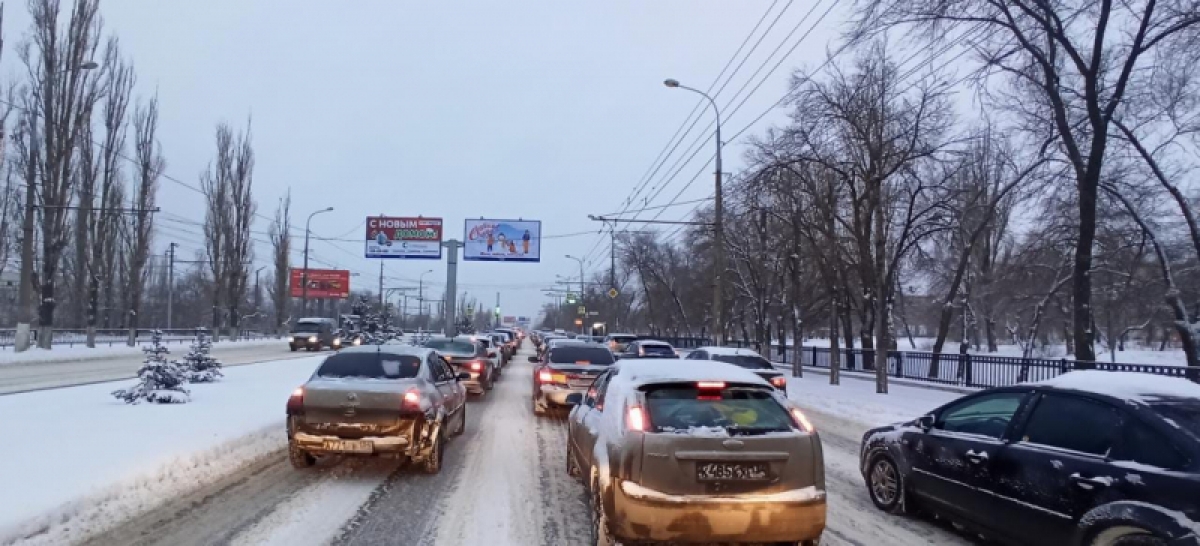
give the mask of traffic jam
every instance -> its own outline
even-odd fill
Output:
[[[430,475],[442,472],[448,441],[476,424],[469,410],[472,401],[484,398],[504,376],[511,375],[519,351],[524,357],[517,381],[529,383],[529,412],[537,421],[554,415],[566,423],[560,449],[567,457],[559,479],[577,480],[585,492],[590,545],[732,543],[818,545],[827,534],[826,462],[820,434],[807,414],[787,396],[787,377],[764,357],[748,349],[705,347],[682,351],[661,340],[618,334],[599,337],[501,327],[492,332],[347,347],[329,356],[287,402],[289,459],[296,469],[305,470],[325,456],[394,458]],[[1107,372],[1073,372],[1046,382],[979,391],[906,422],[866,431],[858,451],[861,491],[885,518],[920,519],[949,529],[966,542],[1088,546],[1200,545],[1200,444],[1200,399],[1196,385],[1183,380]]]

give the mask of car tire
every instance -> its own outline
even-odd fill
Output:
[[[617,543],[611,534],[611,529],[609,523],[608,517],[605,510],[599,485],[594,479],[590,489],[591,504],[591,525],[592,543],[596,546],[615,546]]]
[[[453,436],[460,436],[465,433],[466,421],[466,413],[467,407],[465,404],[460,408],[459,415],[458,426]]]
[[[442,428],[440,425],[437,437],[434,442],[433,450],[425,460],[422,465],[423,472],[427,474],[436,474],[440,473],[444,456],[444,446],[445,440]]]
[[[288,447],[289,460],[293,468],[300,470],[310,468],[315,465],[315,457],[297,446],[294,441],[289,440]]]
[[[569,476],[581,482],[582,482],[582,474],[581,469],[575,459],[571,452],[569,440],[567,443],[566,462],[566,471]]]
[[[1104,529],[1095,534],[1087,544],[1091,546],[1165,546],[1169,543],[1147,530],[1139,527],[1121,525]]]
[[[297,351],[297,347],[293,345],[289,345],[290,350],[291,352],[295,352]]]
[[[904,512],[904,489],[903,478],[897,466],[892,458],[885,454],[879,454],[872,459],[867,471],[866,480],[867,491],[872,501],[878,509],[895,514]]]
[[[533,412],[535,416],[540,417],[544,416],[548,413],[548,409],[546,405],[542,403],[538,397],[533,397]]]

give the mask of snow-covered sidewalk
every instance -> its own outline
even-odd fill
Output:
[[[49,363],[54,362],[74,362],[88,360],[139,356],[143,355],[142,348],[147,343],[140,343],[133,347],[123,345],[89,348],[83,345],[56,347],[48,350],[35,348],[24,352],[16,352],[9,348],[0,351],[0,366]],[[239,348],[274,345],[286,348],[287,342],[282,339],[267,338],[238,341],[220,341],[213,344],[213,352],[218,355],[221,351]],[[179,341],[170,341],[165,344],[173,353],[186,351],[192,339]]]
[[[119,382],[26,393],[0,397],[0,435],[9,443],[0,470],[0,544],[8,544],[24,537],[32,543],[60,544],[79,539],[84,531],[97,531],[233,469],[285,445],[284,406],[290,391],[305,381],[324,356],[314,356],[225,369],[226,377],[218,383],[189,385],[193,402],[181,405],[127,405],[112,397],[110,391],[126,385]]]
[[[874,382],[853,378],[843,377],[840,385],[830,385],[828,374],[807,374],[802,378],[788,377],[788,397],[799,406],[838,416],[862,425],[866,428],[914,419],[939,406],[963,396],[963,394],[928,388],[890,384],[888,394],[876,394]]]

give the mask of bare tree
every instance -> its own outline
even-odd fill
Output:
[[[229,178],[230,186],[231,223],[226,242],[226,258],[230,261],[227,267],[228,279],[226,286],[228,290],[226,301],[229,305],[230,329],[230,337],[237,337],[240,327],[240,306],[245,299],[249,283],[250,271],[249,267],[253,259],[253,244],[250,231],[258,208],[252,195],[254,155],[248,123],[247,131],[236,139],[233,170]]]
[[[212,304],[212,317],[215,336],[221,327],[228,325],[233,336],[237,329],[239,317],[238,312],[248,286],[249,272],[248,265],[253,256],[250,230],[256,210],[252,195],[254,156],[249,134],[235,136],[228,124],[218,124],[216,133],[217,153],[215,161],[201,176],[201,186],[208,202],[204,228],[207,258],[213,281]]]
[[[129,243],[129,308],[129,345],[134,344],[142,310],[142,301],[146,277],[146,264],[149,257],[151,240],[153,234],[155,205],[159,178],[165,169],[165,160],[157,137],[158,115],[158,97],[152,97],[147,101],[136,106],[133,115],[135,172],[134,210],[133,233]]]
[[[1200,38],[1200,13],[1195,0],[1146,0],[1131,2],[1050,2],[1031,0],[858,0],[862,33],[899,26],[916,26],[923,40],[937,44],[959,39],[966,47],[979,53],[983,69],[980,77],[998,75],[1010,84],[1007,93],[1000,91],[990,94],[1008,110],[1019,115],[1027,132],[1056,141],[1070,169],[1076,191],[1078,234],[1075,245],[1071,294],[1075,358],[1086,362],[1095,361],[1091,303],[1092,293],[1091,277],[1101,179],[1105,176],[1114,114],[1122,107],[1136,109],[1149,95],[1147,88],[1158,72],[1156,66],[1172,58],[1195,59]]]
[[[230,262],[227,257],[232,221],[232,208],[230,190],[233,159],[233,131],[225,124],[219,124],[216,133],[216,159],[201,176],[201,186],[206,198],[206,215],[203,229],[205,237],[205,248],[208,266],[212,281],[211,305],[213,336],[215,340],[219,340],[221,328],[224,324],[222,317],[223,301],[227,290],[228,269]]]
[[[36,168],[41,234],[41,259],[37,282],[40,294],[38,345],[50,349],[57,301],[56,289],[62,256],[69,242],[70,209],[78,176],[73,176],[80,139],[86,136],[93,108],[100,96],[102,75],[81,68],[95,58],[101,32],[101,22],[98,12],[98,0],[75,0],[65,30],[59,27],[61,8],[59,0],[29,0],[28,6],[32,21],[31,37],[19,50],[28,75],[30,92],[27,108],[37,114],[30,119],[39,129],[29,134],[39,140]]]
[[[290,263],[291,241],[290,210],[291,199],[289,191],[280,201],[275,213],[274,220],[269,229],[269,237],[272,244],[274,263],[273,285],[270,292],[275,313],[275,330],[281,329],[290,315]]]

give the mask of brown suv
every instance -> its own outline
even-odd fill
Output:
[[[600,375],[586,394],[572,394],[566,402],[575,404],[568,421],[567,470],[590,489],[596,544],[641,541],[817,544],[826,525],[825,477],[821,441],[806,417],[792,406],[766,381],[752,372],[723,362],[693,360],[623,360]]]

